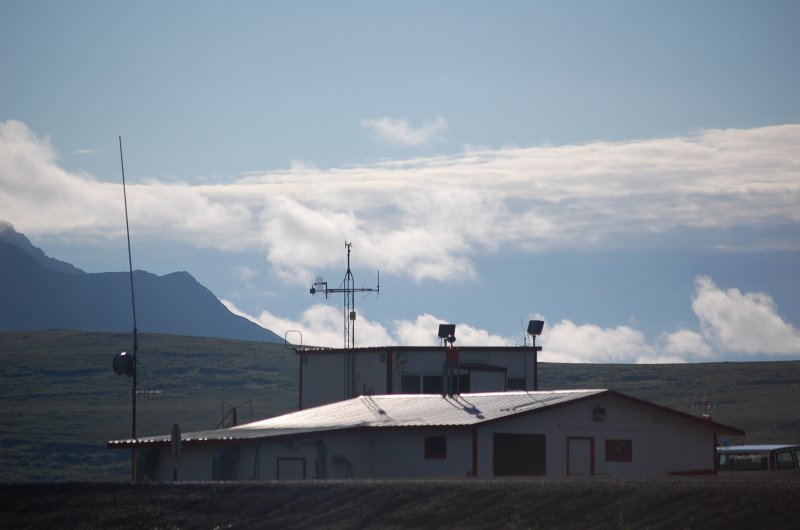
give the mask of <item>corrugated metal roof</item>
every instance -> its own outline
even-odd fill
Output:
[[[314,427],[318,429],[363,427],[452,426],[465,426],[516,414],[524,410],[532,410],[597,394],[605,390],[567,390],[539,392],[503,392],[447,396],[437,395],[400,395],[362,396],[348,400],[312,408],[239,426],[235,430],[275,428],[281,429]]]
[[[605,389],[585,389],[529,392],[523,391],[452,395],[399,395],[361,396],[347,400],[298,411],[226,429],[184,433],[181,441],[193,443],[219,443],[228,441],[278,437],[317,432],[383,428],[446,427],[467,427],[521,414],[525,414],[567,403],[591,398],[603,394],[608,394],[715,428],[722,432],[743,435],[743,431]],[[170,444],[170,434],[144,438],[108,441],[108,448],[140,447],[150,445]]]
[[[583,390],[540,391],[536,392],[502,392],[446,396],[440,395],[401,395],[362,396],[245,424],[232,428],[182,434],[182,440],[203,442],[274,437],[313,432],[360,428],[413,427],[447,427],[468,426],[588,397],[608,391],[600,389]],[[170,442],[170,435],[110,441],[108,447],[125,447]]]

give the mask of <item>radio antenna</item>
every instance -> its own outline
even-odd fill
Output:
[[[355,303],[355,292],[362,292],[368,293],[373,292],[380,293],[380,279],[378,271],[378,285],[374,288],[355,287],[353,276],[350,266],[350,256],[352,243],[345,241],[345,246],[347,253],[347,268],[342,288],[329,288],[327,283],[321,277],[317,277],[314,284],[310,289],[310,294],[314,295],[318,292],[324,293],[326,298],[331,294],[340,293],[344,293],[344,349],[350,349],[355,348],[355,322],[356,318]]]
[[[121,135],[119,137],[120,160],[121,166],[124,204],[128,254],[133,326],[133,346],[132,355],[123,352],[115,356],[113,364],[114,371],[119,375],[126,375],[132,377],[132,438],[136,440],[136,416],[137,394],[137,370],[138,332],[136,318],[134,280],[132,264],[129,223],[128,216],[126,187]]]

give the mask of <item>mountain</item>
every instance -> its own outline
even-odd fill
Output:
[[[0,223],[0,331],[40,330],[58,328],[92,331],[129,331],[133,329],[130,277],[128,272],[87,273],[67,263],[48,257],[8,223]],[[186,272],[177,272],[161,276],[138,270],[133,275],[136,306],[137,329],[141,332],[275,342],[284,342],[275,333],[231,312],[207,289]]]
[[[84,274],[85,272],[68,263],[49,257],[40,249],[34,246],[26,236],[17,232],[11,223],[0,220],[0,241],[14,245],[22,249],[32,258],[40,264],[46,267],[60,272]]]

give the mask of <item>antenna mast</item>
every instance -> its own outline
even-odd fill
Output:
[[[355,326],[356,314],[354,301],[356,292],[380,292],[380,279],[378,271],[378,283],[376,288],[358,288],[354,286],[354,280],[350,265],[350,257],[352,242],[345,242],[345,247],[347,251],[347,269],[343,283],[343,287],[337,288],[328,288],[327,283],[323,279],[318,277],[309,292],[313,295],[319,292],[324,292],[327,300],[329,294],[340,293],[344,293],[344,349],[350,349],[355,348]]]
[[[120,375],[128,375],[132,377],[132,438],[136,440],[136,413],[137,391],[137,368],[136,363],[138,348],[138,334],[136,318],[134,282],[132,264],[129,223],[128,218],[127,198],[121,136],[119,136],[120,157],[122,178],[125,215],[129,269],[133,323],[133,346],[132,357],[118,364],[118,359],[125,356],[125,351],[114,359],[114,367],[116,372]]]

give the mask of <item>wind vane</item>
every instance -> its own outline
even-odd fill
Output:
[[[347,269],[343,283],[343,287],[333,288],[329,288],[327,284],[321,277],[317,277],[314,284],[310,289],[310,294],[314,295],[318,292],[324,292],[327,299],[330,294],[340,293],[344,293],[344,348],[347,349],[355,348],[355,330],[354,326],[356,318],[354,299],[355,292],[380,292],[380,278],[378,270],[378,278],[377,287],[373,288],[358,288],[354,286],[354,279],[350,267],[350,255],[352,244],[345,241],[345,247],[347,251]]]

